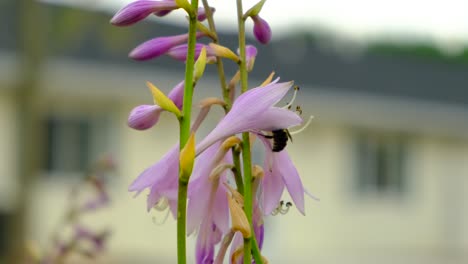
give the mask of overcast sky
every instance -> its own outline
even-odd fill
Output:
[[[273,32],[279,36],[283,33],[296,29],[307,30],[313,30],[316,25],[341,35],[360,41],[364,41],[385,35],[389,35],[404,40],[413,37],[417,39],[433,41],[438,45],[454,48],[468,44],[468,0],[394,0],[390,1],[376,0],[268,0],[265,5],[261,14],[271,25]],[[216,18],[219,29],[230,30],[235,30],[236,25],[235,0],[210,0],[210,4],[216,8]],[[94,6],[94,8],[115,11],[133,0],[46,0],[51,1],[71,2]],[[178,22],[183,13],[179,11],[179,15],[171,15],[164,21]],[[245,11],[259,0],[244,0]]]

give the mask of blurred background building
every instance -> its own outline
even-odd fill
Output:
[[[306,218],[293,209],[287,215],[268,218],[265,253],[273,263],[293,262],[300,263],[468,263],[468,49],[448,55],[430,43],[413,43],[410,36],[400,42],[383,38],[363,45],[326,31],[304,29],[274,38],[271,45],[261,47],[250,82],[255,87],[273,70],[284,80],[294,80],[301,88],[298,104],[302,106],[304,116],[315,115],[315,120],[306,131],[296,136],[288,148],[307,188],[321,200],[306,200]],[[22,1],[0,2],[0,123],[0,255],[7,255],[7,246],[13,239],[9,225],[24,196],[28,211],[26,235],[42,244],[46,243],[63,210],[70,185],[77,182],[92,161],[104,153],[111,153],[117,161],[120,173],[110,183],[113,202],[111,208],[86,219],[95,226],[111,226],[113,235],[101,263],[156,263],[175,263],[175,224],[171,218],[163,225],[155,224],[165,216],[146,211],[145,194],[134,199],[126,187],[141,171],[159,159],[177,141],[177,123],[164,114],[159,125],[150,131],[138,132],[126,127],[127,114],[135,105],[152,102],[144,83],[147,79],[166,91],[183,79],[183,65],[164,57],[151,62],[135,63],[125,56],[130,50],[144,40],[157,36],[184,33],[185,29],[176,25],[147,22],[128,28],[116,28],[109,25],[110,13],[45,4],[35,5],[34,16],[28,18]],[[197,88],[196,101],[217,90],[218,82],[214,70],[210,69]],[[28,186],[25,190],[19,175],[23,173],[22,155],[35,154],[34,177],[26,177]],[[22,126],[24,102],[33,104],[34,126]],[[234,50],[237,46],[236,34],[220,32],[222,43]],[[215,110],[210,121],[201,131],[206,133],[222,114]],[[228,77],[235,72],[234,65],[227,64]],[[35,76],[29,79],[25,74],[32,69]],[[30,90],[23,88],[29,83],[35,87]],[[36,144],[23,146],[29,139]]]

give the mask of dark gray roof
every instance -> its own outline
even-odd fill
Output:
[[[357,54],[346,55],[346,49],[354,50],[344,42],[341,49],[328,49],[327,45],[333,46],[333,42],[320,41],[308,35],[298,33],[283,39],[275,39],[269,46],[256,45],[259,49],[254,76],[264,76],[274,69],[285,80],[295,80],[297,84],[304,84],[308,87],[317,87],[337,92],[354,93],[400,97],[417,100],[468,106],[468,63],[456,63],[435,59],[400,55],[400,56],[364,51]],[[182,70],[181,64],[166,57],[149,62],[133,62],[125,56],[131,49],[143,41],[153,37],[183,33],[187,30],[181,27],[160,23],[146,22],[127,28],[112,27],[108,22],[112,14],[97,13],[56,6],[47,6],[48,21],[38,23],[38,30],[44,29],[44,34],[48,34],[50,41],[50,54],[54,56],[68,57],[129,65],[136,64],[148,66],[157,65]],[[16,48],[15,38],[17,25],[15,19],[17,13],[7,11],[15,8],[15,1],[8,1],[0,7],[1,20],[0,27],[0,48],[9,50]],[[61,20],[63,14],[74,15],[78,21],[82,18],[84,26],[74,25],[68,30],[63,28]],[[222,43],[234,49],[237,47],[237,37],[233,34],[221,33],[220,37]],[[74,35],[77,27],[83,29],[78,37]],[[72,41],[62,41],[64,35],[72,37]],[[234,71],[235,66],[227,63],[229,71]],[[249,43],[256,43],[251,38]]]

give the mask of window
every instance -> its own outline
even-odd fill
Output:
[[[404,136],[399,134],[383,133],[363,132],[356,135],[356,178],[357,188],[360,193],[365,193],[369,192],[378,193],[398,193],[402,192],[405,186],[405,171],[407,146],[406,141]]]
[[[51,117],[46,120],[46,130],[45,128],[46,142],[45,146],[46,155],[44,159],[44,167],[48,174],[61,173],[82,173],[90,167],[88,166],[102,154],[109,152],[110,141],[109,132],[109,120],[105,118],[85,117]]]

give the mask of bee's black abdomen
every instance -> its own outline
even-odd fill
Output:
[[[283,150],[286,147],[288,139],[288,135],[286,130],[284,129],[280,129],[282,130],[276,130],[272,131],[273,137],[272,135],[273,140],[273,144],[272,151],[275,152],[279,152]]]

